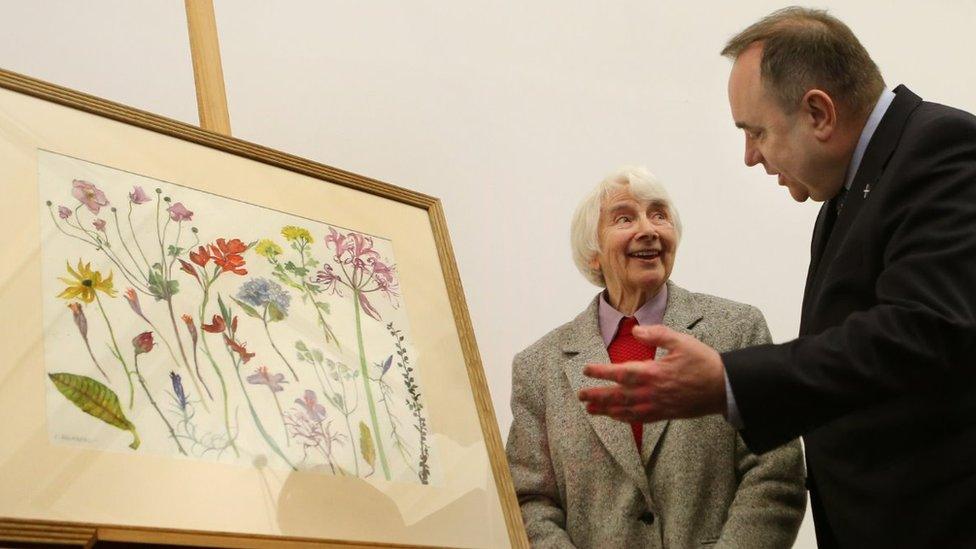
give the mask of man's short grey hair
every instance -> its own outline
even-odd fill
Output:
[[[590,267],[590,261],[600,252],[599,235],[599,223],[601,210],[606,198],[622,187],[628,187],[632,195],[639,200],[664,202],[680,243],[682,228],[678,213],[667,191],[657,178],[645,168],[628,166],[620,168],[603,179],[579,204],[574,214],[571,225],[571,243],[574,262],[581,273],[592,283],[601,287],[607,287],[601,270]]]

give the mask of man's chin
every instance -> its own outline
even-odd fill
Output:
[[[801,203],[805,201],[811,197],[808,192],[801,187],[788,186],[789,193],[794,200]]]

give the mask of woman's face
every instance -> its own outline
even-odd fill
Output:
[[[602,205],[598,229],[599,253],[592,261],[591,266],[601,270],[612,302],[616,307],[622,300],[629,301],[637,299],[638,304],[653,296],[668,279],[673,267],[677,243],[677,236],[673,221],[664,202],[637,199],[632,195],[628,186],[623,186],[606,197]]]

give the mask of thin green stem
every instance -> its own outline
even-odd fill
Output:
[[[268,306],[265,304],[262,319],[263,325],[270,344],[274,350],[283,361],[294,377],[295,381],[300,381],[295,370],[277,346],[274,341],[270,333],[269,326],[267,319],[267,314]]]
[[[282,421],[285,437],[286,442],[286,446],[290,446],[290,443],[287,425],[277,392],[271,390],[272,394],[274,398],[275,403]]]
[[[131,373],[119,349],[112,326],[105,311],[97,291],[94,292],[98,307],[109,331],[115,355],[121,364],[125,373],[129,386],[129,408],[132,409],[134,402],[134,386],[131,379]]]
[[[229,404],[228,399],[227,386],[223,376],[213,356],[206,338],[207,333],[201,329],[205,320],[205,312],[209,299],[209,284],[204,286],[204,292],[202,301],[199,312],[199,319],[201,330],[200,339],[203,341],[204,353],[211,364],[217,376],[220,383],[222,393],[223,401],[224,423],[226,432],[236,456],[239,457],[240,455],[230,428],[229,417]]]
[[[132,203],[130,200],[128,210],[128,215],[127,215],[130,231],[132,234],[134,243],[142,258],[146,266],[147,270],[151,270],[151,266],[148,261],[134,230],[132,222]]]
[[[253,420],[256,427],[270,448],[280,457],[284,460],[286,464],[294,470],[298,470],[297,469],[274,441],[270,435],[265,429],[254,407],[240,373],[240,365],[231,348],[225,343],[225,347],[233,362],[235,372],[246,401]]]
[[[134,366],[136,376],[144,390],[150,402],[157,412],[167,427],[171,436],[176,444],[181,454],[187,455],[187,453],[182,446],[172,426],[161,410],[156,402],[153,398],[144,378],[139,371],[138,360],[138,353],[134,353]]]
[[[359,353],[361,373],[374,434],[374,439],[380,459],[381,464],[386,480],[391,480],[391,476],[379,427],[375,403],[372,393],[365,354],[361,322],[361,309],[359,299],[359,291],[357,288],[353,293],[357,334],[357,340]]]

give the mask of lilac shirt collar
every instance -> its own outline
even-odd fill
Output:
[[[867,147],[882,119],[895,97],[895,94],[887,88],[884,88],[877,102],[867,120],[852,155],[845,178],[844,188],[850,190],[854,178],[859,168]]]
[[[613,307],[606,299],[606,291],[600,293],[598,313],[601,335],[606,346],[609,346],[616,334],[621,320],[626,316]],[[650,325],[662,323],[667,303],[668,291],[666,283],[656,295],[643,304],[634,314],[639,325]]]

